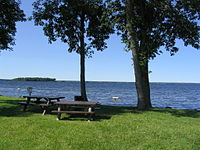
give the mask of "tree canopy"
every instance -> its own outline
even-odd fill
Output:
[[[12,0],[0,0],[0,50],[12,50],[12,46],[15,45],[15,39],[14,37],[16,33],[16,22],[19,21],[25,21],[25,15],[23,11],[23,10],[20,9],[19,4],[20,6],[20,1]]]
[[[121,31],[122,36],[122,40],[127,44],[127,48],[130,49],[130,42],[127,28],[129,27],[128,20],[132,23],[131,29],[134,33],[134,40],[135,38],[137,48],[142,51],[141,48],[143,49],[143,56],[148,59],[156,57],[156,54],[162,53],[159,48],[162,46],[165,46],[166,50],[170,52],[172,56],[178,51],[178,47],[176,45],[176,39],[181,39],[184,43],[185,47],[186,46],[190,45],[197,49],[200,49],[200,43],[199,34],[200,28],[198,24],[198,20],[200,19],[200,0],[162,0],[164,1],[156,0],[108,0],[110,7],[112,11],[112,15],[115,21],[116,25],[118,31]],[[132,9],[128,9],[129,6]]]
[[[88,54],[92,52],[92,47],[98,50],[102,50],[106,48],[105,40],[109,38],[109,34],[113,31],[110,24],[107,19],[106,10],[103,4],[102,0],[38,0],[33,4],[34,8],[33,16],[36,25],[43,26],[44,33],[49,39],[50,43],[59,39],[63,42],[69,45],[68,51],[70,52],[74,51],[78,53],[80,52],[80,37],[82,33],[81,28],[81,17],[84,17],[84,34],[87,42],[84,43],[85,50],[85,54]]]

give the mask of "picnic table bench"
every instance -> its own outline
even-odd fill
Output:
[[[17,103],[24,106],[23,111],[26,111],[27,107],[27,106],[32,105],[37,105],[41,107],[43,111],[43,115],[45,114],[47,109],[48,109],[48,107],[52,106],[55,102],[59,102],[61,98],[62,99],[66,97],[56,97],[40,96],[23,96],[23,98],[26,98],[26,102],[19,102]]]
[[[56,102],[55,105],[58,105],[58,109],[57,110],[53,110],[52,113],[57,113],[57,120],[60,120],[61,119],[61,115],[62,113],[69,114],[81,114],[88,115],[88,120],[89,122],[92,118],[94,121],[95,113],[95,108],[98,104],[98,102],[79,101],[58,101],[60,102]],[[81,109],[80,109],[76,109],[77,105],[80,108],[81,106]]]

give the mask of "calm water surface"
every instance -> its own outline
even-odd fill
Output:
[[[151,83],[151,95],[152,103],[154,107],[167,107],[186,109],[196,109],[200,110],[200,84],[178,83]],[[80,87],[79,82],[71,81],[42,82],[22,81],[0,80],[0,94],[2,95],[16,97],[27,95],[27,87],[32,87],[33,91],[32,95],[45,96],[62,96],[66,97],[65,100],[73,100],[74,95],[80,95]],[[129,83],[123,82],[87,82],[87,89],[88,99],[91,101],[97,101],[103,104],[109,105],[132,106],[136,106],[137,102],[136,95],[136,91],[134,83],[128,82]],[[112,100],[113,95],[115,97],[120,97],[116,102]]]

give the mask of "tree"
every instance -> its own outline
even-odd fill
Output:
[[[200,19],[200,1],[198,0],[156,0],[107,0],[107,2],[110,7],[110,11],[112,18],[116,25],[116,29],[121,36],[124,43],[126,43],[127,48],[132,52],[136,82],[136,86],[138,98],[138,108],[143,110],[148,109],[152,107],[150,96],[149,76],[148,65],[149,60],[155,58],[157,55],[162,53],[159,48],[163,46],[169,51],[172,56],[179,50],[176,46],[176,39],[181,39],[186,47],[190,45],[199,50],[200,44],[200,40],[198,20]]]
[[[25,15],[23,11],[23,10],[20,9],[19,4],[20,6],[20,1],[10,0],[0,0],[0,50],[12,50],[12,48],[11,46],[15,45],[15,41],[14,37],[16,33],[16,22],[19,21],[25,21]]]
[[[87,101],[86,89],[85,84],[85,56],[91,56],[92,53],[94,53],[93,49],[100,51],[105,50],[106,46],[105,40],[109,38],[109,34],[113,32],[112,25],[107,21],[108,17],[106,11],[105,4],[104,6],[102,0],[38,0],[32,5],[34,6],[33,17],[36,25],[43,26],[44,34],[49,38],[49,42],[51,43],[59,38],[62,42],[67,43],[69,47],[68,51],[70,52],[74,51],[80,54],[80,62],[81,68],[80,72],[81,88],[81,95],[84,101]]]

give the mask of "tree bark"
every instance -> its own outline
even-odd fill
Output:
[[[148,60],[147,56],[146,59],[141,61],[141,57],[140,59],[141,54],[144,54],[145,56],[144,50],[145,52],[145,46],[139,46],[138,41],[137,34],[134,27],[133,19],[135,19],[132,16],[134,4],[133,5],[134,1],[132,0],[127,0],[127,14],[126,12],[127,18],[127,28],[129,40],[129,45],[132,52],[133,61],[134,65],[135,81],[136,88],[137,92],[137,97],[138,101],[137,105],[138,109],[142,110],[146,110],[152,107],[151,103],[150,94],[149,76],[148,71]],[[140,44],[145,44],[143,40],[143,42],[140,41]]]
[[[80,79],[81,83],[80,81],[81,85],[80,83],[81,92],[81,96],[83,101],[88,101],[86,92],[85,77],[85,44],[84,40],[85,26],[84,24],[85,18],[84,14],[82,14],[81,18],[81,22],[80,31],[81,31],[80,35],[81,33],[80,38]]]
[[[134,65],[135,81],[136,79],[135,83],[137,92],[138,101],[137,105],[138,109],[145,110],[146,110],[152,107],[151,103],[150,94],[149,76],[148,71],[148,61],[144,62],[141,66],[141,64],[139,60],[137,50],[134,50],[133,48],[132,53]]]

